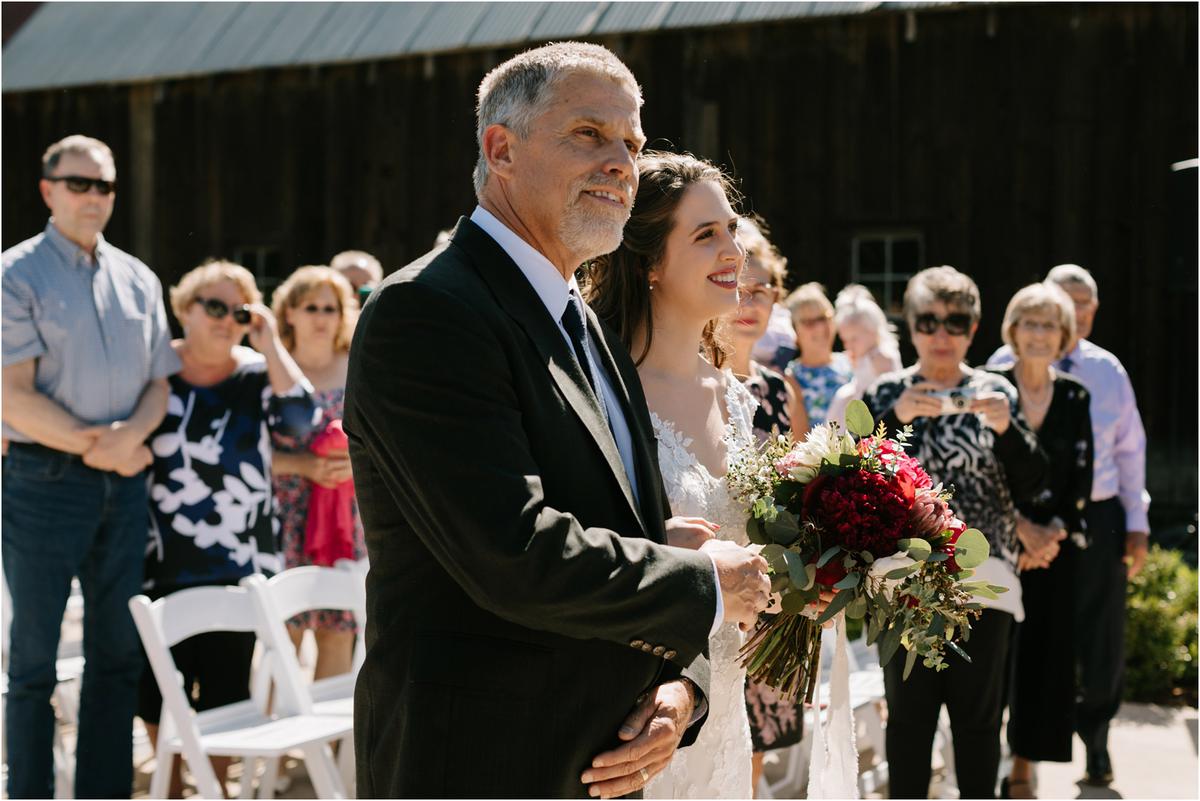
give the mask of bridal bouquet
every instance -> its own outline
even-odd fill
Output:
[[[819,673],[821,624],[844,611],[848,618],[865,619],[867,644],[879,642],[880,664],[888,664],[903,643],[909,649],[903,677],[907,678],[919,656],[927,668],[943,670],[946,648],[971,661],[954,638],[969,639],[970,620],[982,607],[972,596],[994,597],[1008,588],[968,579],[989,554],[984,535],[957,518],[949,505],[951,494],[931,480],[917,460],[905,454],[909,426],[890,439],[882,422],[877,429],[865,403],[853,401],[846,411],[846,433],[833,422],[812,429],[805,441],[795,445],[782,436],[732,462],[728,476],[732,492],[749,506],[748,535],[771,565],[772,590],[781,596],[781,612],[761,623],[741,651],[749,676],[794,698],[802,692],[811,704]],[[823,590],[838,590],[833,600],[819,617],[812,606]]]

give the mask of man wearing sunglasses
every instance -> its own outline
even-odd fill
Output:
[[[56,684],[56,655],[62,618],[73,576],[79,576],[87,612],[84,627],[85,675],[82,688],[76,756],[76,798],[128,797],[132,787],[132,720],[142,660],[138,638],[127,609],[127,599],[140,592],[148,523],[145,469],[152,457],[144,442],[166,413],[167,376],[179,370],[179,360],[172,350],[160,282],[146,265],[108,243],[102,233],[114,209],[116,174],[111,150],[97,139],[75,135],[51,145],[44,155],[40,192],[52,215],[43,232],[3,253],[3,433],[10,446],[3,462],[2,557],[13,608],[5,717],[10,798],[54,797],[52,747],[55,719],[49,700]]]

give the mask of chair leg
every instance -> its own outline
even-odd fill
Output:
[[[255,775],[257,771],[258,759],[253,757],[244,757],[242,760],[242,770],[239,797],[241,799],[253,799],[253,795]]]
[[[331,749],[327,743],[321,743],[308,745],[303,749],[307,769],[312,780],[313,787],[318,798],[326,798],[345,799],[347,796],[334,762]]]
[[[342,781],[348,797],[356,797],[356,769],[353,736],[352,734],[340,740],[339,750],[337,758]]]
[[[278,782],[279,770],[281,761],[279,757],[264,758],[264,769],[259,784],[257,797],[260,799],[274,799],[276,790]]]
[[[165,799],[168,792],[172,765],[174,761],[175,754],[165,751],[160,746],[155,755],[155,769],[150,783],[149,794],[150,799]]]

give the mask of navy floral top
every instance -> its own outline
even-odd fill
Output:
[[[155,458],[151,468],[151,518],[145,570],[145,589],[163,593],[190,586],[234,583],[251,573],[274,573],[282,569],[271,479],[271,431],[298,437],[314,427],[320,414],[306,383],[299,384],[286,396],[273,395],[263,355],[239,346],[233,353],[239,363],[230,377],[214,386],[195,387],[176,375],[171,376],[167,414],[149,442]]]
[[[853,369],[848,358],[843,352],[833,353],[831,363],[820,367],[811,367],[803,365],[798,358],[787,364],[787,373],[795,379],[803,391],[803,399],[811,427],[821,426],[827,421],[831,404],[838,389],[853,379]]]

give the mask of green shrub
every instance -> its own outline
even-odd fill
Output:
[[[1144,568],[1127,586],[1127,607],[1125,700],[1144,702],[1163,702],[1182,696],[1192,698],[1197,684],[1197,625],[1198,573],[1186,564],[1178,551],[1165,550],[1155,545],[1150,550]]]

